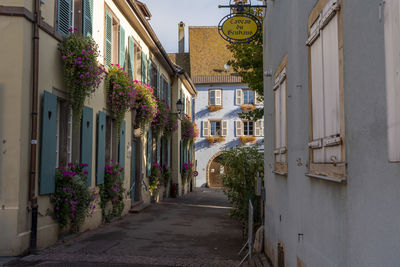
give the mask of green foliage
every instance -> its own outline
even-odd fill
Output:
[[[136,92],[132,81],[129,77],[127,73],[118,65],[112,65],[108,72],[106,80],[106,90],[108,99],[107,100],[107,104],[115,116],[117,128],[117,133],[119,134],[121,124],[124,119],[126,112],[134,108],[135,101],[136,97]]]
[[[157,111],[155,116],[151,124],[152,133],[153,133],[155,137],[158,137],[166,131],[166,128],[169,122],[170,116],[170,112],[171,112],[170,108],[166,102],[165,100],[161,100],[157,99]]]
[[[148,85],[143,84],[143,83],[138,81],[134,81],[134,84],[137,95],[136,96],[136,108],[137,114],[136,112],[135,128],[141,128],[142,135],[144,133],[144,129],[147,124],[151,123],[153,119],[157,113],[157,102],[153,95],[153,89]]]
[[[161,183],[160,181],[162,177],[162,168],[157,162],[153,162],[153,164],[151,170],[151,174],[149,182],[149,191],[152,196],[154,196],[158,191],[161,185]]]
[[[52,195],[51,200],[54,205],[54,211],[56,219],[58,222],[61,229],[63,229],[70,225],[72,232],[77,232],[87,216],[92,216],[95,206],[97,196],[95,188],[92,192],[87,185],[87,170],[82,169],[88,165],[86,164],[77,164],[69,163],[67,168],[59,167],[56,173],[56,186],[55,193]]]
[[[193,174],[194,166],[192,162],[188,161],[183,163],[183,167],[182,184],[184,185],[191,180]]]
[[[170,183],[171,176],[171,172],[169,167],[165,164],[163,164],[162,169],[162,176],[165,187],[166,186]]]
[[[110,222],[113,218],[121,216],[124,208],[124,190],[123,185],[124,169],[117,163],[112,162],[110,165],[105,165],[105,171],[104,184],[100,185],[100,205],[102,209],[103,222]],[[107,213],[107,204],[111,202],[112,208]]]
[[[96,61],[99,55],[98,46],[94,40],[90,37],[82,36],[76,33],[72,33],[69,37],[64,39],[64,41],[60,43],[58,48],[61,54],[64,65],[64,78],[68,89],[74,115],[74,123],[79,124],[85,100],[100,84],[103,78],[105,70],[103,66]]]
[[[190,117],[186,115],[184,115],[181,121],[181,137],[185,145],[188,144],[190,145],[193,144],[196,139],[199,135],[199,130],[196,123],[193,121],[192,121]]]
[[[248,201],[251,200],[254,208],[254,219],[255,225],[261,224],[261,218],[258,198],[255,194],[255,188],[257,180],[257,175],[258,171],[263,178],[264,166],[264,155],[257,150],[258,146],[252,146],[250,147],[237,147],[224,150],[221,156],[223,166],[225,166],[224,173],[221,177],[225,188],[224,191],[227,196],[229,201],[233,204],[233,209],[231,213],[232,216],[246,222],[248,217]]]
[[[259,96],[259,101],[263,101],[263,32],[262,30],[256,34],[255,39],[248,43],[233,43],[227,45],[228,49],[233,53],[233,60],[228,61],[228,64],[232,66],[233,70],[241,76],[244,83],[248,84],[249,88],[256,92]],[[258,108],[251,111],[242,113],[241,118],[255,121],[262,118],[264,112],[264,108]],[[251,13],[256,16],[261,24],[263,21],[263,16],[261,11],[257,10],[250,10]]]

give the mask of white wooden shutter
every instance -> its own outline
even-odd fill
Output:
[[[400,2],[397,0],[385,0],[384,17],[385,45],[386,69],[386,80],[387,102],[387,112],[388,134],[388,155],[390,161],[400,161],[400,79],[400,45],[399,47],[400,39]]]
[[[238,137],[243,135],[243,122],[241,120],[237,120],[235,124],[236,124],[236,136]]]
[[[259,120],[255,122],[254,123],[255,130],[254,131],[254,136],[259,137],[261,135],[260,132],[261,128],[260,130],[260,120]]]
[[[264,120],[259,120],[260,124],[260,136],[262,136],[263,138],[264,134]]]
[[[257,93],[258,92],[253,93],[255,94],[255,105],[262,105],[263,103],[263,102],[258,100],[259,96],[260,97]]]
[[[243,93],[242,89],[236,89],[236,105],[242,105],[243,103]]]
[[[281,108],[280,93],[281,89],[279,85],[275,90],[274,92],[275,102],[275,148],[280,148],[281,146]]]
[[[203,126],[203,137],[205,137],[209,136],[209,130],[210,128],[209,121],[204,121],[202,122]]]
[[[286,102],[287,104],[286,98],[287,100],[287,82],[286,77],[282,82],[280,88],[280,92],[281,112],[281,147],[286,147],[287,145],[286,141],[287,137],[287,114],[286,116],[287,111]]]
[[[227,134],[228,128],[227,130],[228,124],[226,120],[222,120],[221,123],[222,129],[221,134],[222,132],[221,136],[227,136]]]
[[[222,91],[220,90],[215,90],[215,105],[222,105]]]

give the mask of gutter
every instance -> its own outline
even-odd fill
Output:
[[[39,65],[39,22],[41,17],[40,10],[40,0],[35,0],[34,5],[34,12],[33,35],[33,69],[32,73],[33,77],[32,90],[32,98],[31,121],[31,141],[30,139],[31,147],[30,162],[29,185],[29,194],[30,206],[32,214],[30,238],[30,244],[29,248],[30,252],[35,252],[37,248],[37,229],[38,207],[36,193],[36,189],[37,157],[36,159],[37,154],[38,118],[38,87]]]

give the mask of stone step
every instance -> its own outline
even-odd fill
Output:
[[[136,201],[138,202],[134,202],[131,206],[131,208],[129,212],[130,213],[139,213],[151,205],[145,203],[142,201]]]

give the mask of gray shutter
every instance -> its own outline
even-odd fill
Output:
[[[96,175],[96,184],[103,184],[104,182],[105,157],[106,143],[106,116],[105,112],[100,112],[98,113],[97,126],[97,156],[96,160],[97,162],[96,166],[97,170]]]
[[[106,9],[106,16],[105,21],[106,19],[105,26],[105,66],[109,68],[110,66],[111,68],[112,56],[112,20],[113,20],[111,15]]]
[[[57,5],[57,30],[59,33],[65,37],[69,35],[71,33],[67,30],[69,30],[71,26],[71,16],[72,4],[72,0],[58,0]]]
[[[125,69],[125,31],[123,27],[121,26],[119,26],[119,64],[121,68]]]
[[[129,76],[133,81],[134,77],[134,41],[132,37],[130,35],[128,38],[128,74]]]
[[[126,131],[126,121],[124,120],[121,125],[120,131],[119,144],[119,163],[121,167],[125,168],[125,149]]]
[[[91,38],[92,34],[93,26],[92,27],[93,19],[93,0],[83,0],[83,19],[82,24],[83,22],[82,29],[83,36],[90,36]]]
[[[92,164],[93,130],[93,109],[88,107],[84,106],[82,114],[81,129],[81,163],[85,163],[88,164],[88,167],[84,167],[88,170],[88,176],[87,185],[91,187],[92,173]]]
[[[40,174],[39,191],[40,195],[54,193],[55,191],[55,179],[57,159],[56,160],[57,141],[56,137],[57,133],[57,97],[49,92],[45,91],[43,96],[42,109],[42,116],[41,141],[40,168]]]
[[[146,166],[147,172],[147,176],[150,176],[151,174],[152,155],[152,131],[150,130],[148,130],[147,137],[147,162]]]

